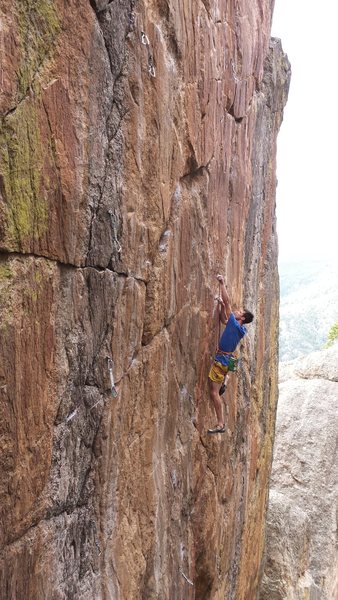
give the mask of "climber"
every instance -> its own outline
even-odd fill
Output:
[[[248,331],[243,324],[252,322],[254,317],[252,313],[245,309],[237,310],[232,312],[229,297],[224,284],[224,278],[220,275],[216,275],[220,285],[220,296],[216,298],[218,302],[219,317],[221,322],[226,325],[222,335],[219,341],[219,347],[216,351],[213,364],[208,375],[209,393],[214,406],[217,418],[217,424],[214,428],[208,429],[208,433],[225,433],[225,425],[223,417],[223,405],[219,393],[228,371],[236,370],[237,359],[233,354],[240,341]]]

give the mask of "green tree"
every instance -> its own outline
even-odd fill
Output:
[[[338,323],[335,323],[330,329],[328,335],[326,346],[326,347],[330,347],[338,337]]]

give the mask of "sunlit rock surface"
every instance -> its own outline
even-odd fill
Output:
[[[1,96],[0,167],[0,291],[1,321],[0,354],[1,429],[1,598],[30,599],[226,599],[249,600],[256,597],[260,576],[277,391],[278,280],[275,222],[275,144],[289,85],[290,67],[278,41],[270,39],[271,1],[214,1],[38,0],[0,0]],[[227,401],[227,434],[210,439],[205,432],[215,419],[207,397],[206,378],[218,331],[212,318],[217,272],[224,272],[234,305],[246,304],[257,316],[242,350],[242,371],[230,383]],[[107,358],[111,358],[119,397],[112,399]]]
[[[260,600],[299,600],[306,598],[325,600],[336,600],[338,595],[337,513],[338,489],[338,344],[328,349],[313,353],[302,359],[282,366],[281,371],[277,423],[268,518],[266,564]]]

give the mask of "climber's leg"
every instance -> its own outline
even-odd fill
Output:
[[[219,390],[222,383],[227,372],[227,367],[215,361],[212,366],[209,373],[208,379],[209,391],[210,399],[212,400],[214,408],[216,413],[217,421],[217,425],[214,429],[209,429],[208,432],[210,433],[225,432],[223,413],[223,403],[219,395]]]
[[[209,379],[208,381],[209,385],[209,391],[210,397],[213,403],[217,418],[217,425],[220,427],[224,427],[223,412],[223,404],[219,394],[220,383],[216,383]]]

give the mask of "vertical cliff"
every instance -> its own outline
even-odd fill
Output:
[[[1,599],[12,599],[221,599],[254,600],[260,576],[277,388],[278,279],[275,222],[275,145],[289,82],[289,66],[278,41],[270,40],[271,0],[67,0],[0,0],[1,97],[0,160],[0,294],[1,316],[0,357],[1,429]],[[224,272],[234,305],[245,304],[257,315],[244,346],[241,373],[232,379],[227,398],[227,434],[209,440],[205,432],[215,419],[207,397],[206,377],[218,331],[212,319],[216,272]],[[107,358],[112,358],[119,397],[111,397]]]

